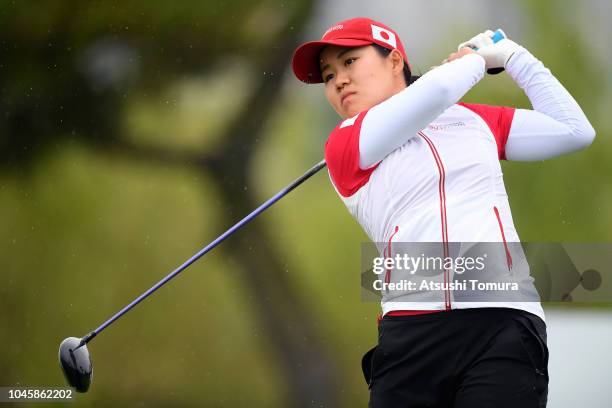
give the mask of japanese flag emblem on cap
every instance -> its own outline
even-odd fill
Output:
[[[394,33],[384,28],[371,24],[372,32],[372,37],[377,40],[381,41],[390,45],[394,48],[397,48],[396,38]]]

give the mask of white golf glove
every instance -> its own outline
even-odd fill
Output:
[[[496,43],[494,43],[492,39],[494,32],[490,30],[484,32],[477,35],[471,39],[459,45],[458,48],[467,47],[474,49],[478,54],[482,56],[485,60],[487,72],[491,74],[498,73],[504,70],[507,63],[511,56],[520,46],[508,38],[502,30],[504,38]]]

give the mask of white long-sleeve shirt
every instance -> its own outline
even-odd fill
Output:
[[[443,255],[472,253],[475,247],[466,243],[499,242],[487,266],[487,280],[502,280],[516,282],[520,289],[513,294],[467,293],[451,290],[405,290],[383,291],[383,314],[393,310],[433,310],[490,306],[519,308],[544,317],[522,249],[519,245],[510,244],[520,242],[513,223],[499,160],[541,160],[587,147],[593,139],[594,131],[575,100],[540,62],[524,48],[520,48],[510,59],[505,70],[529,97],[534,110],[459,103],[460,98],[484,76],[485,61],[476,54],[467,55],[430,71],[404,90],[372,108],[340,123],[331,133],[326,144],[325,155],[332,183],[349,210],[376,244],[382,256],[393,257],[408,243],[439,242]],[[448,269],[427,278],[446,284],[461,278],[454,269]],[[397,269],[385,272],[385,283],[393,283],[415,276]],[[451,250],[452,243],[462,243],[457,253]]]

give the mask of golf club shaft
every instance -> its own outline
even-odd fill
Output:
[[[327,164],[322,160],[293,182],[234,225],[172,272],[134,300],[97,328],[82,338],[78,348],[87,343],[103,330],[138,304],[197,260],[222,242],[240,228],[253,219],[302,183],[316,173]]]

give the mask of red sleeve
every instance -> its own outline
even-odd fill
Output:
[[[505,147],[515,110],[515,108],[508,107],[494,106],[482,104],[476,104],[460,103],[458,104],[471,110],[480,116],[487,124],[494,136],[498,147],[498,155],[499,159],[505,160]]]
[[[377,164],[368,169],[364,170],[359,167],[359,138],[361,126],[367,111],[361,113],[355,117],[346,120],[340,123],[331,133],[325,144],[325,158],[331,177],[333,183],[340,194],[344,197],[349,197],[356,193],[360,188],[368,182],[371,174],[379,164]]]

